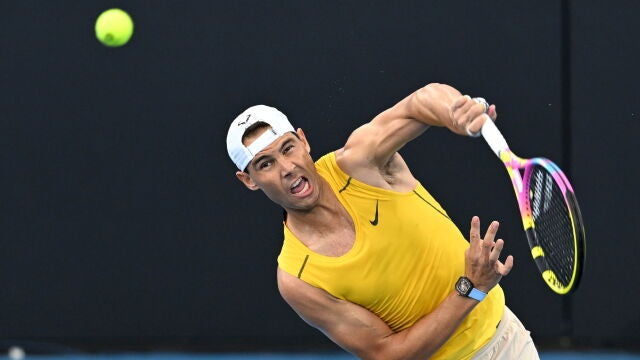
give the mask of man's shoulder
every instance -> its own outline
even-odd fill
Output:
[[[347,147],[343,147],[333,152],[334,156],[334,162],[335,166],[343,173],[349,177],[357,176],[362,170],[372,167],[370,163],[367,160],[366,154],[359,153],[356,149],[352,149]]]
[[[278,267],[277,272],[277,282],[279,291],[282,297],[288,302],[302,302],[311,300],[315,298],[322,297],[329,294],[324,291],[309,284],[297,277]]]
[[[285,301],[295,308],[301,305],[308,307],[313,305],[328,304],[334,303],[339,300],[322,289],[307,283],[303,280],[287,272],[280,268],[277,268],[277,278],[278,290]]]

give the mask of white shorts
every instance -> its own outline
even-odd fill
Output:
[[[473,360],[511,360],[515,359],[522,360],[540,360],[539,356],[530,334],[512,311],[505,306],[504,314],[492,339],[471,358]]]

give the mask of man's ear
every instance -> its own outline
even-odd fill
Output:
[[[246,172],[238,171],[236,173],[236,177],[249,189],[255,191],[255,190],[259,190],[259,188],[253,181],[250,176]]]
[[[302,129],[300,128],[298,128],[296,132],[301,141],[305,144],[305,148],[309,154],[311,150],[309,142],[308,142],[304,133]]]

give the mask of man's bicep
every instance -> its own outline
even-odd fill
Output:
[[[336,159],[341,169],[350,176],[373,186],[384,187],[388,186],[387,181],[381,177],[381,173],[396,176],[388,172],[393,158],[406,143],[426,130],[428,126],[408,119],[397,118],[388,122],[370,122],[358,128],[352,133],[344,147],[336,152]]]
[[[408,142],[414,139],[421,134],[430,126],[448,126],[450,121],[449,111],[452,103],[460,94],[455,88],[443,84],[431,83],[417,90],[377,116],[370,122],[371,126],[377,130],[371,131],[383,140],[379,147],[387,152],[392,153],[397,151]]]
[[[367,154],[376,161],[384,165],[389,158],[406,144],[420,135],[430,126],[450,126],[449,110],[451,105],[456,98],[460,96],[460,92],[451,86],[433,83],[425,86],[406,97],[391,107],[383,111],[371,120],[353,132],[347,141],[345,148],[357,154],[361,152]]]
[[[363,359],[372,359],[374,355],[378,357],[385,353],[384,347],[393,331],[375,314],[360,306],[334,297],[322,290],[309,285],[298,279],[287,274],[288,279],[283,279],[279,274],[278,279],[280,292],[284,299],[301,318],[310,325],[323,333],[339,346]]]

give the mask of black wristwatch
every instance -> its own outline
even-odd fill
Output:
[[[455,284],[455,288],[459,295],[471,298],[478,301],[482,301],[486,296],[487,294],[475,288],[473,284],[470,279],[462,275]]]

